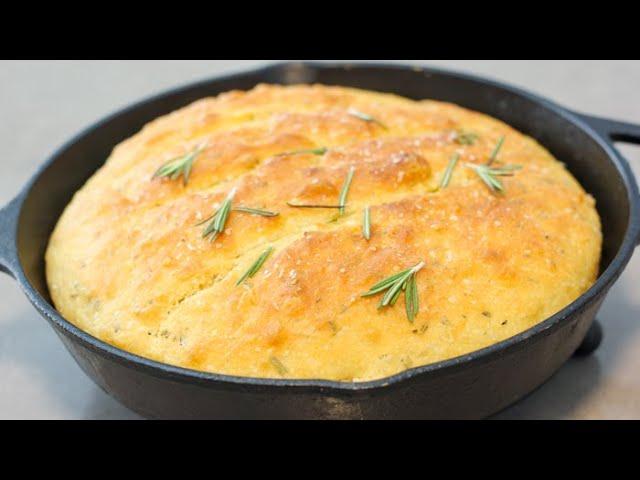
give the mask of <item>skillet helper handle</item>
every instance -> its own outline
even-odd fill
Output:
[[[22,204],[20,195],[4,207],[0,209],[0,271],[15,277],[19,267],[19,262],[16,243],[17,239],[17,230],[18,218],[21,204]]]
[[[612,143],[615,142],[621,142],[640,145],[640,125],[597,117],[583,114],[578,114],[581,119],[599,133]],[[637,243],[640,246],[640,230],[639,229]]]
[[[587,115],[579,114],[579,117],[592,128],[611,142],[622,142],[640,145],[640,125],[639,125]],[[575,355],[580,356],[588,355],[595,351],[602,341],[603,333],[602,328],[598,320],[595,320],[588,331],[580,347],[576,350]],[[640,236],[637,241],[640,245]]]

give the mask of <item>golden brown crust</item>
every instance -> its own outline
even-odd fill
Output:
[[[487,116],[449,104],[431,101],[416,102],[390,95],[336,87],[314,86],[283,87],[262,85],[248,92],[231,92],[198,102],[148,124],[141,132],[116,147],[104,167],[78,192],[55,227],[46,256],[48,284],[55,304],[66,318],[95,336],[139,355],[190,368],[246,376],[312,378],[357,381],[383,377],[410,367],[460,355],[507,338],[550,316],[584,292],[596,278],[601,246],[600,223],[592,200],[558,161],[532,139]],[[377,310],[378,298],[359,297],[375,283],[420,261],[427,263],[417,276],[421,310],[414,323],[408,321],[401,301],[392,308]],[[279,217],[268,218],[232,212],[223,234],[213,244],[201,238],[202,228],[193,226],[212,213],[233,187],[237,189],[235,203],[280,211]],[[505,195],[492,194],[465,163],[484,163],[501,135],[507,136],[498,161],[524,167],[512,177],[505,177]],[[205,142],[207,146],[194,164],[189,183],[150,177],[167,160]],[[345,216],[335,219],[336,211],[292,208],[286,202],[335,204],[350,167],[356,167]],[[269,244],[275,251],[255,277],[239,287],[235,283]],[[462,155],[448,188],[434,192],[454,151]],[[368,242],[361,234],[362,208],[371,205],[372,237]],[[473,131],[479,138],[472,146],[454,142],[458,129]],[[349,115],[350,107],[373,116],[389,128]],[[326,155],[280,153],[328,146]]]

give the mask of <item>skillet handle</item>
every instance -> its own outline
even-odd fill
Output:
[[[15,277],[19,267],[19,262],[16,243],[17,239],[17,227],[19,214],[22,203],[22,196],[21,194],[4,207],[0,209],[0,271]]]
[[[606,138],[613,142],[624,142],[634,144],[640,144],[640,125],[617,121],[583,114],[579,114],[580,117],[595,130]]]

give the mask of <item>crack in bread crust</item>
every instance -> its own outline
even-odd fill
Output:
[[[558,161],[534,141],[493,118],[434,100],[416,102],[390,95],[338,87],[261,85],[248,92],[236,91],[200,101],[154,121],[115,148],[107,162],[74,197],[57,224],[46,255],[48,284],[56,306],[67,319],[95,336],[134,353],[176,365],[220,373],[264,377],[280,377],[283,365],[289,377],[359,381],[383,377],[408,368],[460,355],[512,336],[553,314],[585,291],[596,278],[601,246],[600,224],[592,199]],[[413,324],[408,322],[402,305],[378,311],[376,298],[363,298],[359,295],[381,279],[420,261],[426,265],[417,278],[420,312]],[[268,218],[232,211],[223,234],[210,244],[195,225],[211,214],[232,188],[237,188],[234,204],[279,211],[280,216]],[[493,195],[466,163],[484,163],[502,134],[506,139],[497,162],[522,165],[522,170],[504,180],[506,193]],[[196,161],[188,184],[150,178],[161,163],[204,142],[208,145]],[[344,216],[335,219],[336,211],[291,208],[286,202],[335,205],[349,168],[356,168]],[[275,251],[255,276],[240,287],[234,283],[269,244]],[[461,156],[447,189],[436,189],[454,152]],[[362,209],[371,207],[371,240],[361,236]],[[456,144],[456,132],[469,131],[478,136],[473,146]],[[352,107],[377,119],[389,129],[348,114]],[[327,147],[325,155],[281,153]]]

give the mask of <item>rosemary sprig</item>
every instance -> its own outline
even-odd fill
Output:
[[[440,184],[440,188],[443,189],[447,187],[450,182],[453,171],[457,164],[459,160],[460,156],[458,153],[454,153],[450,159],[446,169],[444,173]]]
[[[279,215],[279,212],[275,212],[264,210],[247,207],[241,206],[236,207],[232,207],[231,211],[236,211],[260,216],[269,217],[274,217]],[[216,211],[215,213],[206,218],[195,225],[195,226],[199,226],[210,221],[217,213]]]
[[[385,130],[388,130],[388,127],[383,123],[374,117],[358,110],[354,108],[350,108],[347,113],[352,116],[359,119],[369,123],[374,123],[381,127]]]
[[[354,167],[351,167],[347,175],[343,184],[339,198],[339,202],[338,205],[320,204],[299,204],[294,202],[288,201],[287,204],[289,207],[296,208],[323,209],[339,209],[339,216],[343,215],[346,204],[347,197],[353,177],[355,171]]]
[[[206,147],[203,145],[196,148],[187,154],[173,158],[161,166],[154,174],[152,178],[168,178],[174,181],[182,175],[184,185],[187,185],[191,172],[194,161],[203,150]]]
[[[369,208],[368,206],[364,208],[363,215],[363,227],[362,231],[363,235],[366,240],[370,240],[371,236],[370,206]]]
[[[325,147],[320,147],[313,149],[303,149],[280,153],[274,156],[277,156],[275,157],[286,156],[304,154],[309,154],[321,156],[325,154],[329,149]]]
[[[249,278],[252,278],[259,270],[273,251],[273,247],[268,247],[258,258],[250,267],[240,278],[235,285],[239,285]]]
[[[478,139],[478,135],[472,132],[466,131],[461,130],[461,131],[456,132],[456,136],[454,140],[457,144],[462,145],[473,145],[476,141]]]
[[[349,170],[344,182],[340,193],[339,200],[340,209],[339,211],[340,215],[344,215],[347,197],[353,177],[354,176],[355,168],[352,166]]]
[[[204,230],[202,235],[203,239],[209,237],[210,242],[214,242],[218,235],[223,232],[231,209],[232,200],[237,190],[234,187],[222,203],[220,207],[213,216],[204,221],[211,220],[208,226]]]
[[[267,217],[274,217],[279,215],[279,212],[275,212],[271,211],[248,207],[242,206],[237,206],[232,208],[233,211],[236,211],[250,214],[255,215]]]
[[[281,376],[287,375],[288,371],[284,364],[275,356],[271,356],[270,358],[270,362],[278,372]]]
[[[415,277],[418,271],[424,267],[424,262],[420,262],[415,266],[386,278],[371,287],[369,291],[365,292],[361,296],[366,297],[385,292],[378,305],[379,309],[394,305],[403,291],[405,292],[405,308],[407,316],[410,322],[413,322],[419,310],[419,302]]]
[[[475,171],[482,181],[494,192],[500,193],[504,192],[504,186],[498,177],[503,176],[513,176],[514,171],[521,169],[523,167],[519,165],[505,165],[501,167],[494,168],[487,165],[466,164],[467,167]]]
[[[505,140],[505,135],[501,136],[493,150],[486,165],[490,166],[497,158],[499,152]]]

